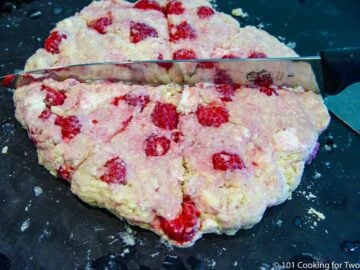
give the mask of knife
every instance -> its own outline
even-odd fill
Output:
[[[191,85],[201,82],[206,82],[218,84],[237,84],[251,86],[255,85],[265,87],[271,85],[296,87],[301,86],[307,90],[321,93],[325,99],[325,103],[333,113],[360,134],[359,123],[359,115],[360,101],[358,87],[355,94],[349,95],[344,90],[353,83],[360,82],[360,48],[346,48],[341,49],[321,51],[320,56],[306,57],[241,59],[243,58],[219,59],[164,60],[116,62],[91,63],[57,67],[16,73],[0,77],[3,86],[14,88],[51,78],[60,81],[70,78],[74,78],[81,81],[105,80],[116,82],[156,85],[174,83]]]

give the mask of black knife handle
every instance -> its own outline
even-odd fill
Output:
[[[335,95],[339,93],[347,87],[352,84],[356,82],[360,82],[360,47],[356,48],[348,48],[331,50],[327,50],[320,52],[321,58],[321,63],[323,71],[324,85],[324,89],[327,94],[331,95]]]

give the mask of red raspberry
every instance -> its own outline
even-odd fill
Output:
[[[200,105],[197,110],[196,113],[197,118],[200,124],[206,127],[219,127],[223,124],[228,122],[228,113],[225,107],[205,107]]]
[[[196,59],[196,55],[194,51],[193,50],[185,49],[179,49],[173,53],[173,59],[176,60],[183,60],[192,59]]]
[[[158,2],[153,0],[141,0],[136,3],[135,2],[134,8],[146,10],[152,9],[153,10],[157,10],[161,12],[163,12],[162,8]]]
[[[223,171],[230,170],[232,171],[238,169],[240,170],[245,168],[244,162],[243,161],[239,156],[238,154],[229,153],[224,151],[217,153],[215,153],[212,157],[213,168],[216,170],[220,170]]]
[[[107,183],[120,184],[124,185],[127,183],[126,178],[126,165],[124,161],[118,157],[116,157],[106,162],[104,166],[105,170],[105,173],[99,178],[103,181]]]
[[[112,24],[112,15],[109,11],[108,14],[104,17],[99,18],[88,23],[88,27],[93,29],[97,31],[98,33],[102,34],[106,34],[107,32],[106,28]]]
[[[153,124],[158,127],[167,130],[172,130],[177,128],[178,122],[178,114],[176,110],[176,108],[173,104],[156,102],[157,103],[151,115]]]
[[[183,136],[184,136],[182,132],[176,131],[178,132],[174,132],[171,136],[171,139],[176,143],[180,142]]]
[[[65,165],[62,165],[58,168],[57,173],[58,177],[66,180],[70,182],[72,178],[73,172],[74,174],[75,169],[74,167],[68,164],[63,164]]]
[[[208,69],[213,69],[215,67],[215,63],[213,62],[200,62],[197,64],[197,68]]]
[[[162,67],[167,70],[171,70],[169,69],[174,65],[171,63],[158,63],[158,66]],[[163,54],[161,53],[159,53],[158,58],[158,60],[163,60]]]
[[[182,2],[174,0],[172,0],[167,4],[166,9],[166,14],[168,15],[173,14],[178,15],[182,14],[185,10],[183,6],[182,7]]]
[[[45,102],[47,106],[58,106],[63,104],[66,98],[66,96],[64,92],[62,91],[58,91],[50,87],[43,85],[42,84],[41,90],[46,92]]]
[[[190,198],[184,198],[182,205],[182,212],[174,219],[170,221],[160,217],[160,224],[161,228],[164,232],[169,238],[178,242],[178,243],[182,243],[190,241],[194,236],[197,230],[198,226],[198,217],[200,216],[200,212],[197,210],[195,205]]]
[[[249,53],[248,58],[265,58],[267,57],[266,54],[265,54],[261,52],[257,52],[253,51]]]
[[[170,40],[171,42],[175,42],[181,39],[188,39],[192,40],[196,38],[196,34],[195,30],[186,22],[184,21],[179,24],[180,25],[175,25],[171,24],[170,27]]]
[[[10,87],[12,85],[16,78],[16,75],[14,74],[9,74],[11,75],[7,75],[3,77],[1,81],[1,85],[5,87]]]
[[[222,95],[221,98],[221,100],[227,102],[232,101],[232,97],[234,96],[236,88],[238,88],[238,85],[228,84],[220,84],[215,86],[217,91]]]
[[[63,116],[57,116],[55,120],[55,125],[60,126],[63,140],[67,142],[74,138],[74,137],[80,133],[82,125],[80,123],[77,117],[75,116],[61,117]]]
[[[50,111],[47,107],[38,117],[38,119],[42,120],[43,121],[48,120],[52,113],[51,110]]]
[[[207,6],[200,6],[197,11],[197,15],[198,15],[200,19],[204,19],[209,17],[215,14],[214,10],[211,8]]]
[[[59,46],[62,40],[67,38],[67,36],[63,34],[59,34],[58,31],[54,31],[50,33],[49,37],[45,40],[44,47],[46,51],[52,54],[58,54],[60,53],[59,48]]]
[[[137,43],[150,37],[158,37],[158,34],[156,30],[148,25],[144,23],[139,23],[131,21],[130,26],[130,36],[131,42],[136,44]]]
[[[170,148],[170,140],[163,136],[160,136],[152,135],[146,139],[146,141],[145,152],[146,156],[162,156],[166,154]]]
[[[267,96],[271,96],[274,92],[276,94],[275,90],[267,87],[262,87],[260,88],[260,92],[261,92],[267,95]]]

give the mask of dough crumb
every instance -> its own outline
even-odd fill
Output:
[[[128,248],[125,248],[121,254],[120,253],[121,257],[123,257],[127,254],[131,252],[130,251]]]
[[[295,44],[297,43],[293,41],[289,41],[286,45],[288,47],[292,49],[295,49],[297,44]]]
[[[29,218],[25,220],[22,224],[20,228],[20,231],[23,232],[29,228],[30,224],[30,218]]]
[[[323,220],[325,219],[325,215],[322,213],[318,211],[311,207],[309,208],[307,213],[312,215],[318,219],[319,220]]]
[[[216,9],[218,6],[216,0],[209,0],[210,3],[212,7]]]
[[[322,176],[321,173],[320,173],[317,171],[315,171],[313,178],[316,179],[318,179]]]
[[[150,255],[150,256],[154,258],[155,257],[159,255],[160,253],[161,252],[157,252]]]
[[[3,147],[1,152],[3,153],[1,154],[7,154],[8,150],[8,146],[5,146]]]
[[[38,186],[34,186],[36,187],[33,187],[33,191],[35,196],[36,197],[40,196],[43,192],[42,188]]]
[[[243,9],[241,8],[235,8],[237,9],[233,9],[231,13],[232,15],[236,17],[240,17],[244,18],[249,17],[248,13],[243,11]]]
[[[125,233],[121,233],[120,236],[121,238],[123,243],[128,246],[134,246],[135,244],[135,240],[133,235],[131,234]]]

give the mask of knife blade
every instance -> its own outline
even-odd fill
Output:
[[[274,84],[280,86],[285,85],[294,87],[301,86],[312,91],[318,92],[319,88],[313,70],[320,71],[320,57],[295,57],[293,58],[273,58],[251,59],[205,59],[183,60],[158,60],[123,62],[114,62],[92,63],[57,67],[16,73],[2,77],[2,84],[13,89],[30,83],[34,81],[40,81],[48,78],[52,78],[58,80],[64,80],[70,78],[75,78],[82,81],[104,80],[115,81],[120,81],[128,83],[147,84],[154,85],[174,83],[191,85],[201,82],[206,82],[218,84],[229,84],[229,83],[245,85]],[[163,67],[171,67],[168,72]]]
[[[324,97],[340,93],[350,85],[360,81],[360,48],[345,48],[333,50],[321,51],[320,56],[283,58],[232,59],[202,59],[180,60],[162,60],[132,61],[117,63],[109,62],[84,64],[56,67],[46,69],[21,72],[0,77],[2,84],[7,87],[16,88],[36,81],[40,81],[51,78],[61,81],[70,78],[74,78],[81,81],[106,80],[116,82],[156,85],[173,83],[193,85],[199,82],[206,82],[218,84],[232,84],[265,86],[272,85],[296,87],[300,86],[309,91],[320,92]],[[328,99],[327,106],[343,121],[359,133],[358,119],[360,104],[360,99],[354,94],[353,100],[347,95],[339,95],[334,98]],[[351,99],[351,105],[345,111],[340,108],[348,105]]]

